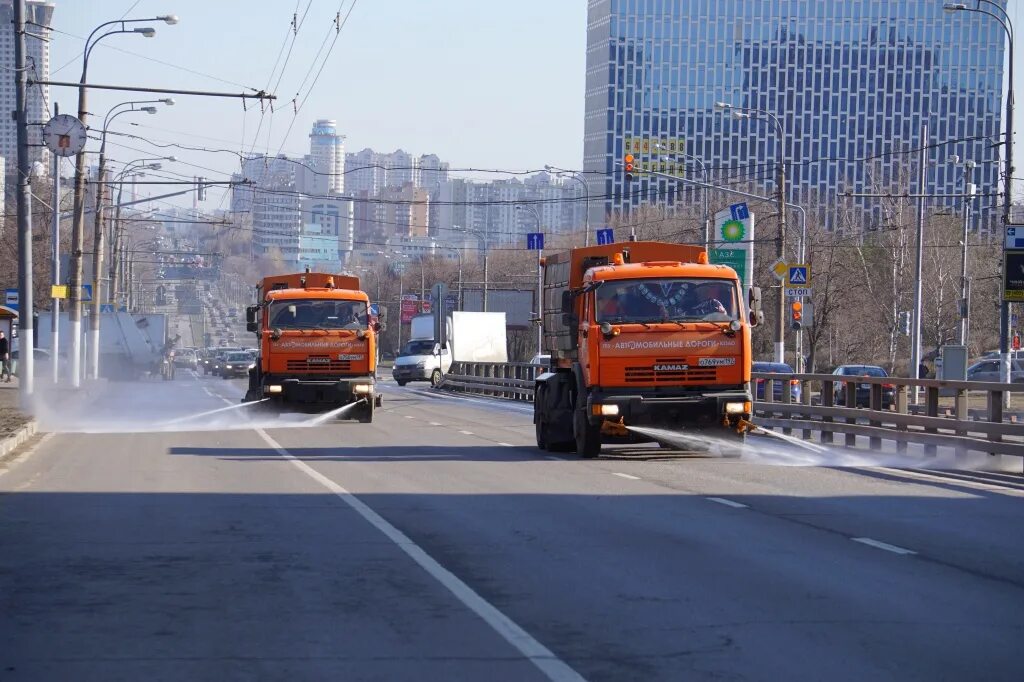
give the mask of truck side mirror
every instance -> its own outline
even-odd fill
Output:
[[[382,331],[383,330],[383,326],[380,321],[376,321],[372,323],[372,328],[374,332],[378,333]]]
[[[760,287],[751,287],[748,298],[749,308],[749,321],[751,328],[764,323],[764,315],[762,307],[762,295]]]
[[[573,292],[569,290],[562,291],[561,310],[563,315],[575,314],[575,296]]]

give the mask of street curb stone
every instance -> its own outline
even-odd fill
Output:
[[[7,456],[12,451],[26,442],[37,433],[37,422],[33,419],[20,428],[13,434],[0,441],[0,459]]]

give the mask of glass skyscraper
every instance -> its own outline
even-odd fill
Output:
[[[928,192],[962,192],[961,169],[947,162],[953,154],[978,162],[973,178],[982,193],[1000,192],[999,143],[1001,138],[1005,33],[995,20],[970,12],[944,13],[942,0],[590,0],[588,10],[584,164],[593,197],[591,223],[600,225],[610,213],[647,203],[674,204],[677,184],[644,175],[626,185],[619,161],[632,149],[641,165],[668,169],[697,166],[688,156],[696,157],[709,168],[715,185],[754,183],[762,194],[771,190],[779,139],[769,122],[736,119],[714,110],[715,101],[775,113],[786,128],[791,201],[835,205],[837,192],[892,189],[902,175],[913,178],[918,155],[895,153],[920,146],[922,124],[927,122],[933,151],[928,176]],[[989,196],[979,205],[990,208],[998,199]]]

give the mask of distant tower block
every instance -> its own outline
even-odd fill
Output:
[[[316,121],[310,134],[310,155],[314,172],[310,186],[313,194],[320,195],[344,192],[344,164],[345,158],[343,141],[344,137],[338,134],[335,120],[321,119]]]

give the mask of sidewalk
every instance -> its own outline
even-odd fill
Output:
[[[4,438],[12,434],[31,419],[18,410],[19,402],[18,382],[17,378],[12,378],[11,383],[0,383],[0,438]]]

